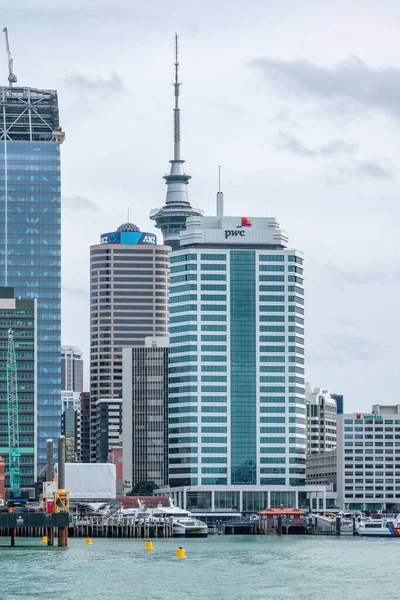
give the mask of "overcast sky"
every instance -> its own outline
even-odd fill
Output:
[[[398,403],[399,356],[400,222],[399,196],[400,104],[399,2],[392,0],[336,0],[335,4],[312,0],[183,1],[175,0],[0,0],[3,24],[8,26],[18,84],[59,90],[60,120],[67,137],[62,149],[63,230],[63,343],[81,346],[89,361],[89,246],[99,241],[100,233],[113,230],[125,221],[128,205],[132,221],[145,230],[154,231],[148,212],[164,203],[166,188],[162,179],[172,157],[173,57],[174,32],[179,32],[181,55],[182,150],[191,179],[189,191],[192,204],[213,215],[218,175],[216,165],[221,164],[226,213],[241,216],[274,216],[289,235],[290,246],[304,251],[306,261],[307,377],[312,385],[345,394],[345,409],[369,411],[373,403]],[[6,83],[6,53],[1,74]]]

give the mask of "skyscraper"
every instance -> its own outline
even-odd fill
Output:
[[[83,366],[82,351],[80,348],[73,346],[69,346],[63,345],[61,348],[61,389],[64,391],[73,392],[77,392],[79,393],[83,391]]]
[[[131,490],[137,483],[153,481],[158,486],[166,485],[168,481],[168,338],[148,337],[144,347],[123,348],[123,417],[124,425],[122,434],[123,444],[123,475],[125,490]]]
[[[336,401],[332,396],[327,389],[315,388],[312,391],[309,384],[307,384],[306,391],[307,427],[307,454],[311,454],[336,450],[337,440],[337,427],[336,423],[337,417],[337,410]]]
[[[36,447],[35,442],[37,434],[36,407],[37,402],[36,391],[36,359],[37,355],[36,336],[36,301],[32,299],[17,299],[12,287],[0,287],[0,293],[0,454],[5,460],[7,465],[6,476],[6,487],[9,487],[8,467],[9,449],[6,363],[9,329],[13,329],[17,370],[17,384],[20,458],[21,478],[21,487],[26,495],[31,498],[35,498],[35,484],[37,472]]]
[[[147,336],[166,336],[168,331],[168,258],[169,246],[157,245],[156,235],[146,232],[140,232],[138,226],[126,222],[115,232],[106,233],[101,236],[101,243],[90,247],[91,331],[91,405],[93,409],[91,433],[92,447],[92,460],[95,460],[96,448],[100,443],[96,438],[96,405],[99,400],[104,399],[109,401],[120,396],[122,385],[122,347],[143,345]]]
[[[164,176],[167,187],[166,201],[164,207],[152,210],[150,218],[155,221],[157,228],[161,229],[163,235],[164,243],[169,245],[174,250],[179,248],[180,239],[179,235],[181,230],[185,228],[187,218],[191,216],[203,214],[200,210],[192,207],[189,201],[187,188],[191,176],[185,173],[184,166],[184,161],[181,157],[181,141],[180,112],[179,99],[180,93],[178,47],[178,35],[175,38],[175,70],[174,93],[175,97],[174,118],[174,158],[169,162],[171,163],[170,174]]]
[[[60,170],[60,143],[65,139],[59,123],[57,91],[20,87],[0,87],[2,106],[0,123],[0,285],[13,287],[17,297],[36,299],[37,313],[37,457],[39,465],[44,465],[46,458],[46,439],[58,437],[60,431],[60,401],[61,291],[61,267],[60,263],[61,245],[60,217],[61,209]]]
[[[235,506],[244,511],[252,511],[271,506],[292,506],[305,501],[306,416],[304,368],[304,297],[303,258],[301,252],[288,248],[288,239],[273,218],[222,217],[222,194],[219,194],[218,217],[189,217],[180,236],[180,249],[170,253],[170,318],[169,400],[169,485],[177,500],[189,506],[215,509]]]

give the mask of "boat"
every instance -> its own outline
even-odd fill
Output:
[[[371,517],[365,520],[360,522],[358,529],[358,533],[360,536],[371,537],[400,537],[400,514],[393,517],[385,517],[375,518]]]
[[[175,506],[171,503],[171,506],[165,507],[160,506],[152,511],[152,517],[161,520],[173,518],[173,537],[178,538],[208,538],[208,525],[194,516],[191,512]]]

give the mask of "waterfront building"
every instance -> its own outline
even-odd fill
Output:
[[[337,507],[337,454],[335,449],[330,451],[310,454],[306,455],[306,484],[316,485],[322,485],[326,487],[326,508],[328,509]],[[310,506],[312,510],[322,510],[321,498],[319,507],[311,502]]]
[[[168,484],[168,337],[150,337],[145,339],[145,347],[123,348],[123,438],[123,476],[125,491],[130,491],[137,483],[153,481],[157,486],[164,486]]]
[[[119,448],[122,444],[122,398],[113,398],[111,399],[101,398],[96,401],[96,456],[97,462],[104,463],[108,461],[109,451],[113,448]]]
[[[189,217],[180,237],[180,249],[170,253],[170,292],[169,303],[170,325],[169,390],[169,486],[159,493],[168,493],[181,503],[219,509],[234,503],[242,511],[260,510],[267,507],[306,505],[310,490],[305,486],[306,418],[304,366],[304,299],[303,258],[300,251],[288,247],[288,239],[274,218],[223,217],[223,193],[218,193],[218,217]],[[324,488],[316,486],[323,499]]]
[[[6,373],[8,338],[9,329],[13,329],[17,370],[18,412],[21,477],[21,488],[29,498],[35,498],[35,483],[37,476],[37,447],[35,443],[37,435],[37,344],[36,299],[16,298],[15,290],[11,287],[0,287],[0,393],[0,454],[6,462],[6,472],[5,487],[9,488],[8,464],[9,454],[8,422],[7,384]]]
[[[91,460],[96,461],[96,402],[103,399],[118,401],[122,387],[122,347],[143,346],[146,336],[166,336],[168,332],[167,294],[168,290],[168,246],[158,245],[155,234],[140,231],[136,225],[126,223],[113,232],[102,234],[100,244],[91,246],[90,251],[90,275],[91,305],[90,311],[91,351],[90,363],[92,416],[91,433],[92,444],[91,451]]]
[[[38,465],[43,466],[46,461],[46,439],[56,439],[60,432],[60,405],[61,287],[61,235],[60,224],[61,202],[60,177],[60,144],[66,135],[60,129],[57,91],[12,86],[0,88],[2,111],[0,119],[0,285],[13,287],[17,298],[36,300],[37,318],[37,390],[36,437]]]
[[[307,424],[307,453],[309,454],[330,452],[336,449],[337,440],[336,425],[337,408],[335,399],[329,393],[328,389],[316,388],[312,389],[307,383],[306,394]]]
[[[175,70],[174,93],[175,98],[174,115],[174,157],[170,162],[171,165],[169,174],[163,177],[167,186],[167,191],[165,203],[163,207],[155,209],[151,212],[150,218],[155,221],[155,226],[161,230],[163,235],[164,243],[168,245],[174,250],[179,249],[180,239],[180,232],[186,227],[186,219],[191,216],[203,214],[200,210],[192,207],[189,201],[187,187],[191,178],[184,170],[184,161],[181,157],[181,136],[180,113],[179,97],[180,93],[178,49],[178,38],[176,35],[175,42]]]
[[[400,405],[373,405],[371,413],[348,413],[338,416],[337,477],[338,501],[341,508],[348,510],[370,510],[385,509],[397,512],[400,501]]]

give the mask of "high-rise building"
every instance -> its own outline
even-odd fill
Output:
[[[96,401],[96,461],[103,463],[108,461],[109,451],[113,448],[120,448],[122,445],[122,398],[109,399],[101,398]]]
[[[60,177],[60,144],[65,137],[60,128],[57,91],[22,87],[0,87],[2,110],[0,118],[0,285],[13,287],[17,297],[37,300],[37,459],[40,466],[46,463],[46,439],[55,438],[60,434],[60,401],[61,291],[61,235],[60,224],[61,202]]]
[[[331,397],[336,401],[337,411],[337,415],[343,414],[344,410],[344,398],[343,394],[337,394],[331,393]]]
[[[336,449],[337,441],[337,429],[336,425],[337,411],[336,401],[329,393],[328,389],[316,388],[312,389],[307,383],[306,394],[307,422],[307,454],[311,454],[323,452],[329,452]]]
[[[123,476],[125,491],[132,489],[137,483],[153,481],[158,486],[168,485],[168,338],[148,337],[144,347],[123,348],[123,436]]]
[[[69,346],[63,345],[61,348],[61,388],[63,392],[74,392],[81,393],[83,390],[83,368],[82,351],[80,348],[73,346]]]
[[[306,502],[305,471],[306,441],[306,419],[304,365],[304,297],[303,258],[301,252],[287,247],[288,240],[274,218],[223,217],[222,194],[218,193],[218,217],[189,217],[180,236],[180,249],[170,254],[169,447],[169,490],[181,504],[198,507],[200,495],[203,508],[226,508],[231,503],[244,511],[255,511],[267,506],[295,506]]]
[[[345,510],[380,510],[385,509],[389,512],[398,512],[398,507],[400,503],[400,451],[398,447],[400,436],[400,404],[395,405],[373,405],[371,413],[351,413],[338,415],[337,419],[338,435],[337,458],[337,477],[338,505]]]
[[[163,235],[164,243],[167,244],[174,250],[179,249],[180,239],[180,231],[186,228],[186,219],[191,216],[203,214],[200,210],[192,207],[189,201],[187,188],[191,176],[185,173],[184,166],[184,161],[181,157],[181,135],[179,99],[180,93],[178,47],[178,38],[176,35],[175,42],[175,70],[174,93],[175,97],[174,116],[174,157],[171,161],[170,173],[164,177],[167,188],[166,201],[163,207],[155,209],[151,212],[151,219],[154,220],[157,228],[161,229]]]
[[[168,258],[169,246],[157,245],[157,238],[153,233],[140,232],[138,227],[130,223],[126,223],[113,232],[101,235],[101,243],[90,247],[91,331],[91,407],[96,407],[98,401],[104,399],[108,401],[119,398],[122,387],[122,348],[143,345],[147,336],[168,336]],[[91,437],[92,441],[92,460],[96,460],[96,435],[93,424]],[[96,421],[96,415],[92,413],[92,420]]]
[[[9,450],[8,425],[7,384],[6,372],[8,337],[9,328],[13,330],[16,359],[17,375],[18,411],[21,478],[21,488],[28,493],[28,497],[35,497],[35,484],[37,473],[37,456],[36,452],[37,420],[36,416],[37,401],[36,388],[37,376],[36,365],[37,355],[36,332],[36,299],[16,299],[13,287],[0,287],[0,294],[0,439],[0,455],[6,460],[6,487],[9,488],[8,466]]]
[[[91,442],[91,415],[95,412],[91,405],[90,392],[82,392],[80,395],[80,404],[81,426],[80,433],[81,431],[81,447],[80,462],[87,463],[91,462],[91,448],[93,444]]]
[[[80,408],[71,405],[64,409],[62,415],[62,420],[61,433],[65,436],[66,456],[66,462],[81,462],[81,412]]]

